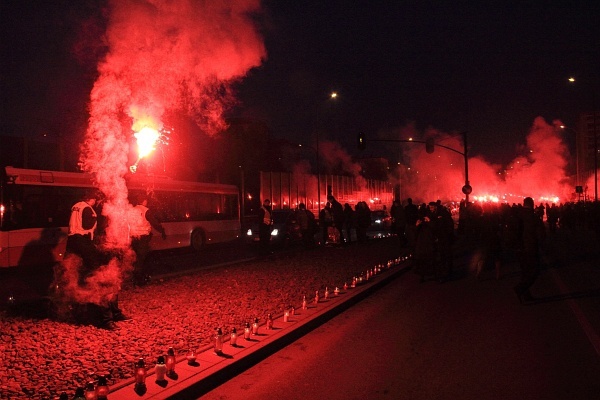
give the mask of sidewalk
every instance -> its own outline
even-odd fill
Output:
[[[149,370],[144,387],[136,386],[134,379],[113,386],[109,396],[110,400],[129,400],[133,398],[148,399],[192,399],[198,397],[281,349],[371,294],[408,270],[410,265],[409,256],[390,261],[387,265],[373,266],[370,270],[371,277],[366,281],[366,270],[364,279],[354,287],[340,288],[340,293],[336,296],[332,287],[327,299],[321,290],[318,303],[314,303],[314,298],[307,299],[307,309],[302,309],[300,304],[293,315],[289,316],[288,322],[284,322],[284,315],[273,316],[273,329],[267,329],[265,324],[261,324],[257,335],[252,335],[248,341],[243,338],[243,331],[238,331],[237,347],[231,346],[228,338],[224,338],[223,353],[218,356],[211,345],[201,349],[196,353],[195,363],[189,364],[186,357],[177,360],[174,376],[166,378],[165,382],[156,383],[156,377],[153,370]],[[374,272],[379,268],[381,272]]]

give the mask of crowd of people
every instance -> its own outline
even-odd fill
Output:
[[[297,209],[290,215],[291,225],[297,225],[300,231],[302,244],[307,248],[311,248],[317,245],[345,245],[354,242],[365,242],[367,238],[367,232],[371,224],[371,210],[365,201],[358,202],[354,208],[348,203],[342,205],[335,197],[330,195],[324,207],[319,211],[318,216],[306,207],[305,203],[299,203]],[[271,232],[273,228],[272,209],[270,199],[265,199],[258,212],[259,230],[259,255],[263,256],[270,254]]]
[[[410,197],[403,202],[394,201],[390,209],[390,232],[400,237],[400,245],[408,248],[413,255],[414,269],[421,281],[434,280],[445,282],[453,278],[454,243],[457,236],[463,235],[480,253],[475,273],[478,277],[487,264],[493,265],[497,279],[501,278],[502,263],[511,255],[517,258],[521,269],[521,281],[513,288],[521,303],[533,300],[530,290],[540,271],[541,251],[547,234],[553,235],[560,229],[569,230],[590,229],[600,236],[600,206],[598,202],[591,203],[535,204],[531,197],[526,197],[521,204],[468,203],[462,202],[459,208],[457,228],[451,211],[438,200],[416,206]],[[367,232],[371,224],[371,209],[365,201],[358,202],[353,208],[349,203],[342,204],[330,194],[326,205],[319,211],[318,218],[301,202],[293,215],[300,229],[303,244],[306,248],[330,244],[348,245],[355,239],[359,243],[367,241]],[[98,193],[89,193],[72,207],[65,260],[75,257],[79,266],[77,284],[84,289],[88,279],[108,259],[96,242],[99,214],[95,211]],[[146,280],[144,265],[153,228],[165,239],[165,231],[156,217],[148,207],[148,198],[142,197],[137,199],[131,215],[136,217],[129,222],[132,249],[136,256],[133,262],[132,278],[135,284],[143,285]],[[113,330],[115,322],[128,319],[119,308],[117,292],[105,302],[79,304],[76,310],[95,315],[97,326]],[[259,211],[260,255],[269,254],[270,238],[273,224],[271,202],[266,198]]]
[[[428,212],[424,204],[418,210],[416,224],[413,216],[409,217],[409,208],[415,210],[410,206],[405,207],[405,214],[408,221],[405,231],[409,244],[415,237],[414,252],[417,272],[421,274],[424,280],[428,274],[443,282],[452,276],[451,252],[453,246],[447,246],[447,238],[453,239],[462,236],[469,245],[475,249],[476,256],[475,275],[479,278],[484,268],[490,267],[494,270],[496,279],[502,278],[502,264],[509,261],[516,261],[520,269],[520,282],[513,288],[521,304],[535,300],[530,291],[540,271],[542,259],[548,235],[555,235],[559,229],[565,232],[586,229],[598,236],[600,232],[600,202],[569,202],[558,204],[539,203],[535,205],[532,197],[526,197],[518,204],[483,202],[461,203],[458,212],[458,225],[456,229],[445,231],[443,220],[448,219],[448,210],[438,202],[428,204]],[[422,229],[428,225],[418,221],[426,218],[431,220],[431,214],[438,220],[433,225],[432,233]]]
[[[520,204],[482,202],[461,202],[457,212],[457,216],[453,217],[451,210],[439,200],[416,205],[410,197],[402,201],[395,200],[390,208],[391,225],[390,232],[400,238],[401,246],[407,247],[413,255],[415,271],[423,282],[430,280],[445,282],[454,278],[454,245],[456,238],[463,236],[476,253],[475,276],[480,279],[483,270],[491,266],[497,280],[502,277],[502,266],[504,262],[517,260],[521,271],[521,279],[513,289],[521,303],[534,300],[530,290],[540,271],[541,255],[547,235],[553,235],[559,230],[591,229],[600,236],[600,206],[598,202],[570,202],[558,204],[539,203],[535,205],[532,197],[526,197]],[[347,203],[342,206],[333,196],[328,196],[328,201],[316,220],[313,212],[306,210],[305,204],[300,204],[294,215],[301,227],[304,244],[308,247],[314,246],[315,231],[320,244],[350,244],[355,231],[358,243],[367,240],[367,230],[371,224],[371,210],[366,202],[358,202],[354,208]]]

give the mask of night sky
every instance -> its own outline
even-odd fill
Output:
[[[470,154],[483,156],[491,162],[507,162],[514,157],[516,148],[523,143],[536,117],[541,115],[548,123],[558,118],[570,126],[574,124],[578,111],[591,109],[593,81],[600,70],[600,3],[591,1],[555,2],[528,1],[464,2],[385,1],[263,1],[262,13],[255,17],[266,48],[267,56],[262,65],[253,69],[235,86],[240,104],[229,114],[262,119],[268,123],[274,136],[305,144],[314,141],[314,130],[319,130],[320,139],[336,141],[351,154],[358,154],[355,143],[357,132],[365,132],[368,138],[405,139],[411,125],[419,135],[426,127],[448,132],[469,132]],[[97,57],[103,50],[101,1],[67,1],[43,2],[2,1],[1,11],[2,53],[1,58],[2,134],[31,135],[76,128],[87,120],[86,107],[94,80]],[[361,154],[375,156],[384,153],[383,146],[374,144]],[[566,79],[570,74],[579,77],[578,84],[569,86]],[[328,98],[332,90],[338,93],[336,101]]]

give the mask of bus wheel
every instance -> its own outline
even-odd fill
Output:
[[[203,248],[205,244],[205,240],[204,233],[200,230],[195,230],[192,232],[191,239],[191,246],[193,250],[197,251],[201,251]]]

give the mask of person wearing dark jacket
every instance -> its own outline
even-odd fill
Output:
[[[366,202],[365,201],[361,201],[356,204],[355,208],[356,226],[356,233],[358,242],[363,242],[367,241],[367,231],[371,223],[371,212]]]
[[[300,227],[302,237],[302,241],[306,249],[314,246],[315,223],[315,219],[314,214],[310,211],[306,209],[306,205],[304,203],[300,203],[295,213],[296,219]]]
[[[405,228],[406,228],[406,217],[404,208],[398,200],[394,200],[390,210],[390,214],[392,219],[392,233],[397,234],[403,246],[406,244]]]
[[[534,210],[534,203],[532,197],[526,197],[523,202],[523,206],[519,215],[519,246],[518,250],[521,273],[520,282],[513,288],[521,303],[535,300],[529,291],[539,274],[541,257],[540,248],[545,238],[545,228],[542,221]]]
[[[355,224],[355,212],[352,208],[349,203],[344,203],[344,228],[346,232],[346,240],[348,244],[352,242],[352,230]]]
[[[448,209],[441,204],[431,202],[429,206],[432,218],[432,224],[438,252],[440,259],[440,263],[435,272],[435,276],[439,282],[444,282],[451,279],[453,271],[453,264],[454,224],[452,217]]]
[[[420,276],[420,282],[424,282],[429,277],[435,275],[436,271],[437,251],[437,241],[435,233],[435,228],[436,218],[433,211],[428,210],[424,214],[415,221],[415,229],[414,261],[415,265],[414,271]]]
[[[337,201],[333,195],[330,196],[328,196],[328,200],[331,206],[331,210],[333,215],[333,225],[339,233],[339,237],[341,245],[345,242],[343,232],[344,218],[344,210],[342,204],[338,201]]]
[[[321,244],[325,246],[328,242],[329,236],[329,228],[333,226],[334,222],[332,208],[331,210],[331,205],[328,201],[324,208],[320,210],[319,215],[319,224],[321,228],[322,238]]]
[[[419,217],[419,211],[417,206],[413,202],[412,198],[407,198],[407,203],[404,209],[404,213],[406,222],[406,226],[405,230],[407,243],[410,249],[414,251],[416,240],[417,227],[416,224]]]

